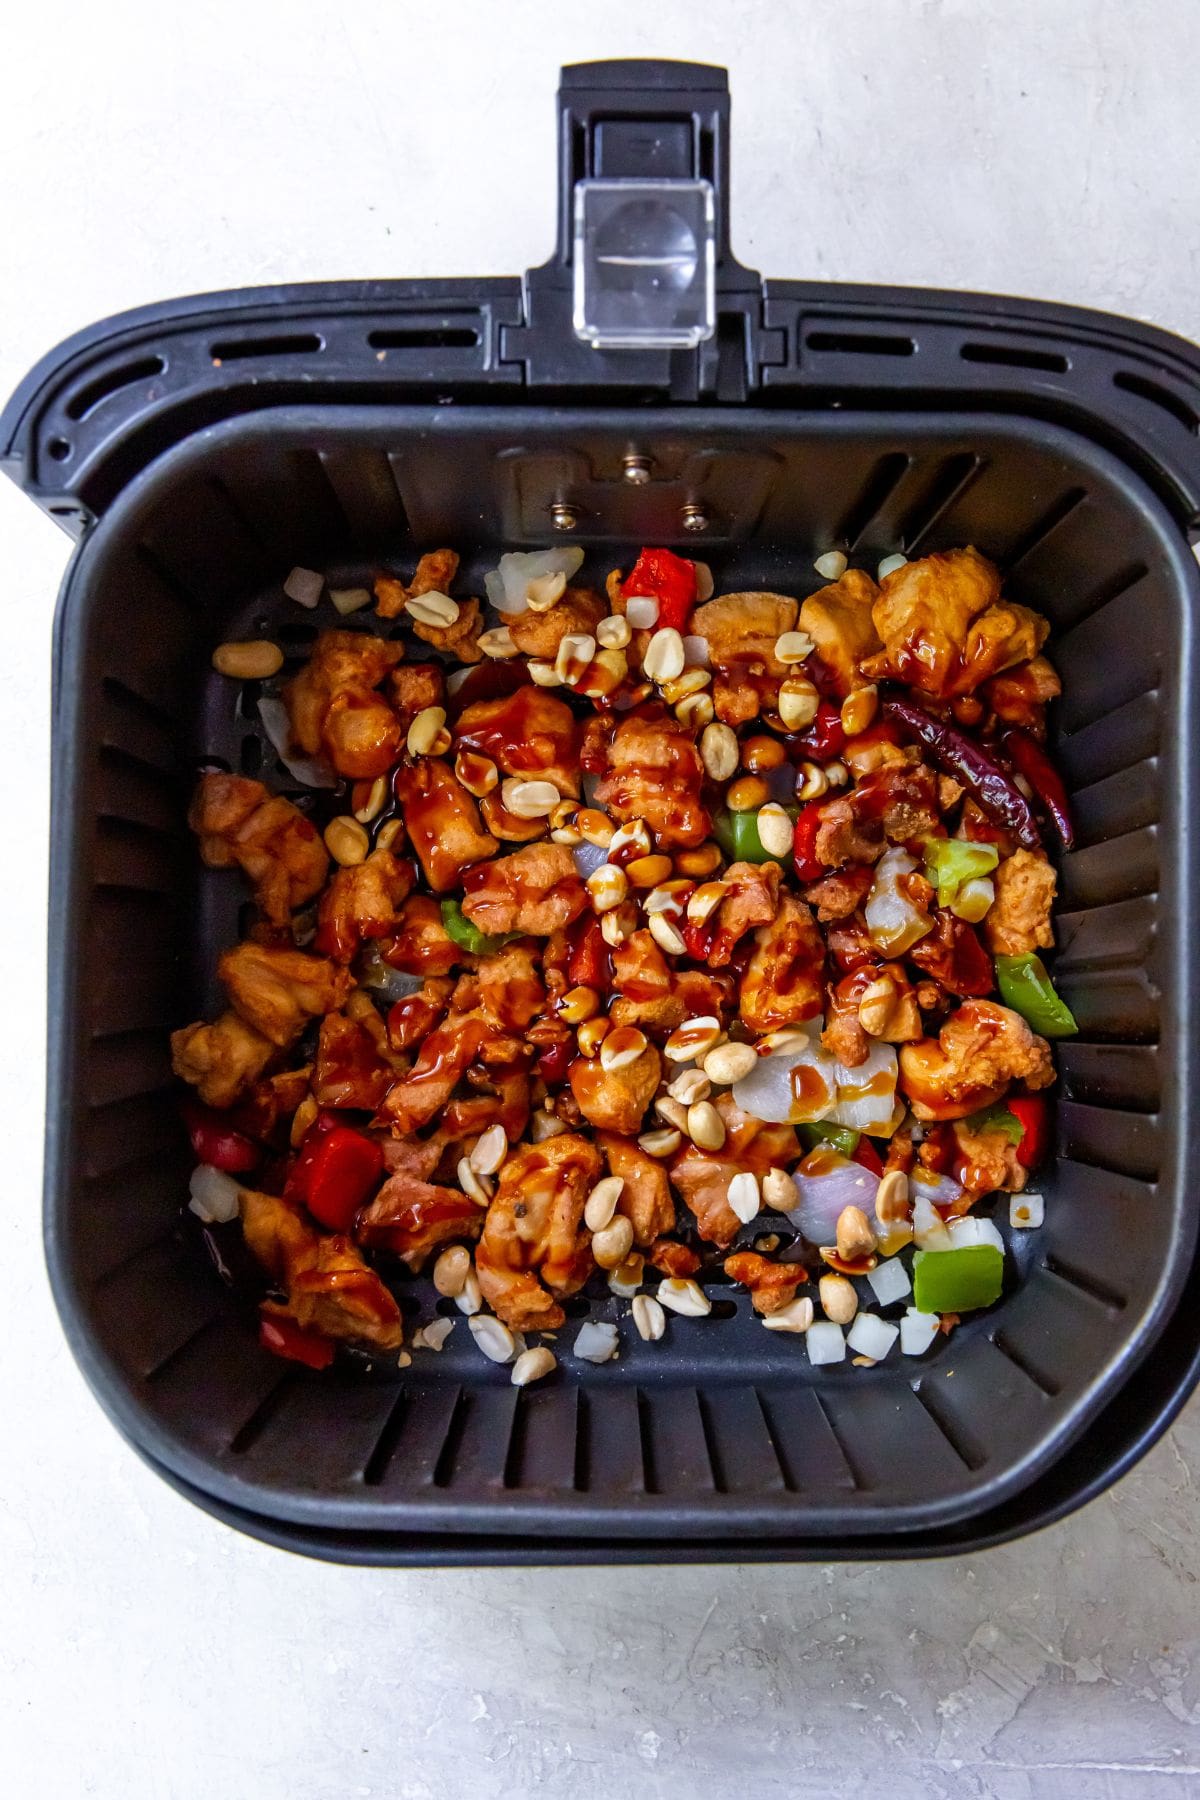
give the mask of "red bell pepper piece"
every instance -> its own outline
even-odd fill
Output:
[[[1003,1104],[1022,1126],[1022,1136],[1016,1147],[1017,1160],[1026,1168],[1033,1169],[1040,1165],[1050,1149],[1050,1106],[1044,1097],[1031,1095],[1009,1095]]]
[[[793,841],[793,861],[797,878],[803,883],[815,882],[826,873],[825,865],[818,860],[815,853],[815,845],[823,808],[823,801],[811,801],[801,809],[796,822]]]
[[[684,921],[681,930],[686,953],[692,960],[704,963],[709,961],[716,935],[716,922],[715,918],[703,921]]]
[[[335,1232],[349,1231],[357,1212],[384,1169],[383,1152],[379,1145],[351,1128],[319,1118],[304,1137],[285,1188],[285,1197],[302,1201],[314,1218]]]
[[[1006,732],[1001,740],[1003,748],[1042,802],[1065,850],[1071,850],[1074,842],[1074,829],[1070,814],[1068,797],[1061,777],[1040,745],[1025,732],[1015,728]]]
[[[860,1136],[859,1141],[850,1158],[873,1175],[881,1178],[883,1174],[883,1162],[870,1140]]]
[[[841,721],[840,708],[823,699],[818,705],[816,714],[810,726],[789,741],[805,758],[826,761],[839,757],[846,746],[846,735]]]
[[[240,1173],[251,1169],[261,1160],[262,1148],[247,1136],[233,1128],[221,1113],[192,1101],[186,1101],[182,1110],[192,1149],[198,1161],[228,1173]]]
[[[316,1332],[305,1330],[286,1318],[278,1315],[260,1315],[259,1340],[263,1347],[282,1358],[299,1362],[314,1369],[325,1369],[332,1363],[334,1356],[334,1344]]]
[[[629,576],[622,585],[623,591],[631,597],[653,597],[659,602],[658,628],[673,628],[682,634],[686,632],[688,619],[697,597],[697,587],[695,565],[665,549],[643,548]]]
[[[602,994],[609,992],[612,976],[611,951],[603,936],[600,919],[593,917],[583,920],[581,932],[570,954],[567,972],[571,986],[588,986]]]

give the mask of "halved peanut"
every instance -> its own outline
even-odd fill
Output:
[[[822,796],[828,789],[829,781],[824,769],[818,764],[805,760],[799,765],[796,792],[797,800],[803,803]]]
[[[684,912],[687,901],[694,889],[691,880],[674,878],[661,882],[650,890],[642,902],[647,916],[657,912],[665,913],[677,918]]]
[[[701,1150],[718,1151],[725,1143],[726,1135],[725,1125],[715,1106],[708,1099],[693,1102],[687,1109],[686,1126],[689,1137]]]
[[[644,820],[636,819],[620,826],[614,833],[608,847],[610,861],[619,862],[624,866],[633,858],[649,855],[653,849],[648,827]]]
[[[592,1254],[598,1266],[604,1269],[616,1269],[625,1259],[633,1246],[633,1227],[629,1218],[623,1214],[618,1214],[601,1230],[593,1234],[591,1241]]]
[[[764,1174],[762,1180],[762,1197],[765,1206],[772,1210],[788,1212],[794,1209],[799,1203],[799,1196],[795,1181],[786,1171],[779,1169],[771,1169]]]
[[[685,666],[685,654],[681,633],[672,627],[665,627],[654,632],[647,646],[642,662],[643,673],[649,680],[659,683],[671,681],[681,675]]]
[[[376,848],[380,850],[391,850],[400,838],[404,828],[402,819],[397,817],[386,821],[379,829],[376,838]]]
[[[769,801],[770,794],[769,786],[762,777],[755,775],[746,775],[732,782],[725,794],[726,803],[730,811],[739,812],[757,810]]]
[[[848,737],[865,731],[874,719],[878,704],[878,691],[874,683],[853,690],[843,701],[840,712],[842,728]]]
[[[848,1324],[854,1317],[858,1309],[857,1293],[851,1282],[841,1274],[831,1273],[820,1277],[818,1288],[821,1304],[827,1319],[838,1324]]]
[[[728,1043],[719,1046],[710,1051],[702,1058],[701,1065],[707,1077],[717,1085],[730,1085],[748,1075],[758,1062],[757,1054],[753,1046],[742,1043]]]
[[[664,1054],[670,1062],[691,1062],[703,1057],[719,1043],[722,1029],[719,1021],[715,1016],[706,1015],[686,1021],[672,1032],[664,1044]]]
[[[480,649],[484,655],[492,659],[506,659],[514,657],[520,653],[508,627],[498,627],[481,633],[477,641]]]
[[[875,1238],[865,1214],[859,1207],[851,1205],[844,1208],[838,1217],[836,1229],[836,1247],[838,1256],[845,1262],[855,1262],[858,1258],[872,1254],[875,1248]]]
[[[459,604],[449,596],[435,591],[431,591],[419,596],[410,596],[405,603],[405,609],[414,620],[427,626],[443,628],[453,625],[459,619],[460,609]]]
[[[619,650],[623,649],[630,643],[632,634],[629,622],[624,616],[613,614],[602,619],[597,626],[596,631],[597,642],[601,647]]]
[[[785,749],[778,738],[760,734],[746,739],[740,745],[741,762],[751,773],[764,774],[782,766],[786,759]]]
[[[681,1132],[687,1132],[687,1108],[668,1094],[657,1097],[654,1103],[655,1111],[664,1124]]]
[[[648,1047],[648,1039],[638,1027],[626,1025],[616,1027],[607,1033],[600,1047],[600,1060],[602,1068],[608,1072],[614,1072],[630,1066],[639,1059]]]
[[[639,1335],[644,1341],[656,1341],[662,1338],[665,1331],[666,1321],[664,1309],[657,1299],[650,1295],[639,1294],[632,1300],[632,1316]]]
[[[628,891],[628,880],[624,870],[612,862],[606,862],[594,870],[587,878],[585,883],[594,911],[602,915],[620,906],[626,898]]]
[[[768,802],[759,809],[757,821],[759,838],[764,850],[773,856],[786,856],[792,847],[794,832],[793,822],[782,805],[775,802]]]
[[[671,858],[662,854],[653,854],[635,858],[625,865],[625,872],[629,882],[635,889],[644,890],[655,888],[657,884],[669,878],[672,872]]]
[[[600,848],[607,848],[611,843],[615,830],[612,822],[606,814],[595,808],[582,808],[576,812],[574,823],[583,840]]]
[[[668,954],[676,956],[685,954],[686,944],[681,934],[666,913],[654,913],[649,916],[647,923],[650,934],[658,946]]]
[[[432,1271],[433,1286],[438,1293],[452,1299],[461,1293],[471,1270],[471,1257],[466,1248],[460,1245],[454,1245],[442,1252],[437,1258]]]
[[[813,641],[806,633],[797,630],[784,633],[777,639],[774,648],[774,653],[777,660],[786,664],[802,662],[813,653],[814,646]]]
[[[711,1092],[711,1084],[701,1069],[689,1068],[681,1071],[670,1083],[667,1090],[669,1096],[686,1107],[708,1099]]]
[[[595,1016],[599,1010],[599,997],[595,990],[587,986],[577,986],[564,993],[558,1004],[558,1015],[567,1024],[578,1025]]]
[[[727,1197],[729,1207],[742,1223],[750,1223],[758,1214],[761,1207],[761,1195],[757,1178],[752,1171],[740,1171],[730,1179]]]
[[[628,899],[614,908],[603,913],[600,919],[601,934],[606,944],[615,948],[628,940],[640,926],[637,905]]]
[[[419,710],[410,724],[407,736],[407,746],[409,754],[415,757],[432,754],[446,723],[446,711],[440,706],[430,706]]]
[[[330,855],[340,866],[347,867],[357,866],[365,860],[370,848],[369,837],[364,827],[350,815],[339,815],[330,821],[323,834],[325,845]]]
[[[478,1204],[485,1207],[489,1205],[492,1195],[492,1186],[489,1178],[481,1175],[473,1167],[468,1157],[463,1156],[458,1162],[456,1171],[458,1182],[464,1193]]]
[[[365,825],[372,822],[382,811],[388,799],[389,785],[386,776],[378,776],[370,783],[356,784],[355,793],[361,787],[365,787],[366,791],[354,807],[353,815],[358,822]]]
[[[707,693],[696,693],[686,697],[674,706],[674,710],[677,720],[690,730],[706,726],[714,718],[714,703]]]
[[[470,1164],[478,1174],[489,1176],[494,1174],[500,1169],[508,1154],[508,1139],[503,1125],[496,1123],[486,1129],[477,1140],[469,1155]]]
[[[526,591],[526,604],[529,609],[536,612],[544,612],[550,610],[563,595],[566,585],[566,574],[561,570],[554,573],[536,577],[529,582]]]
[[[578,681],[587,670],[595,655],[597,647],[595,638],[587,634],[565,634],[559,643],[553,667],[561,680],[570,685]]]
[[[718,845],[710,841],[695,848],[676,851],[673,863],[680,876],[695,879],[701,879],[721,867],[722,854]]]
[[[676,1128],[664,1128],[641,1133],[636,1140],[640,1148],[647,1154],[659,1160],[672,1155],[680,1148],[682,1141],[682,1133]]]
[[[584,1057],[590,1060],[596,1057],[604,1038],[610,1029],[610,1022],[605,1016],[598,1016],[584,1022],[577,1030],[576,1037],[579,1050]]]
[[[584,1209],[584,1223],[591,1232],[602,1231],[613,1219],[624,1185],[623,1178],[610,1175],[599,1180],[589,1194]]]
[[[526,665],[530,679],[536,685],[551,688],[563,685],[553,663],[531,658]]]
[[[309,1093],[301,1102],[293,1116],[289,1134],[290,1145],[294,1148],[299,1145],[316,1119],[319,1109],[314,1097]]]
[[[686,698],[700,693],[711,684],[712,676],[709,670],[697,667],[685,667],[680,675],[661,684],[664,701],[673,706]]]
[[[472,749],[463,748],[458,751],[455,762],[455,773],[462,786],[474,796],[480,798],[493,791],[498,784],[499,774],[496,764],[489,758]]]
[[[908,1218],[910,1206],[908,1177],[902,1170],[894,1169],[888,1172],[880,1179],[875,1198],[875,1215],[883,1223],[890,1223]]]
[[[561,797],[553,783],[543,780],[529,780],[513,778],[504,780],[499,787],[503,806],[516,817],[527,820],[547,817],[557,805]]]
[[[513,1385],[524,1386],[541,1379],[553,1372],[557,1365],[555,1354],[544,1344],[524,1350],[517,1356],[513,1364],[510,1380]]]

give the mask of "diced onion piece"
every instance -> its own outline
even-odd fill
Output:
[[[895,1048],[890,1044],[877,1042],[872,1044],[866,1060],[853,1069],[837,1063],[835,1070],[837,1103],[830,1117],[842,1127],[874,1135],[889,1135],[894,1128],[898,1066]]]
[[[583,1324],[574,1342],[573,1353],[577,1358],[597,1364],[607,1361],[615,1354],[618,1346],[618,1335],[616,1324],[588,1320]]]
[[[238,1217],[240,1187],[228,1174],[209,1165],[200,1164],[193,1170],[189,1183],[189,1210],[206,1223],[227,1223]]]
[[[829,1245],[835,1241],[837,1221],[846,1206],[855,1206],[869,1215],[879,1179],[858,1164],[831,1153],[822,1152],[819,1160],[824,1167],[822,1172],[814,1175],[805,1174],[803,1163],[791,1172],[799,1197],[799,1204],[786,1215],[811,1243]]]
[[[561,573],[568,580],[578,571],[584,559],[583,549],[579,545],[533,552],[509,552],[501,556],[497,569],[485,574],[485,588],[492,605],[501,613],[515,615],[526,610],[529,586],[534,581]]]
[[[1022,1193],[1013,1193],[1010,1198],[1009,1219],[1010,1226],[1015,1229],[1031,1229],[1041,1226],[1044,1221],[1044,1197],[1039,1193],[1027,1191]]]
[[[474,671],[473,666],[467,665],[454,670],[446,679],[446,693],[451,696],[455,695],[471,676]]]
[[[709,668],[710,664],[709,641],[705,636],[689,634],[683,637],[685,667]],[[789,798],[793,797],[790,793]]]
[[[981,876],[969,879],[961,884],[956,895],[950,902],[950,911],[957,917],[970,924],[979,924],[989,911],[995,900],[994,882],[988,877]]]
[[[298,604],[309,609],[315,608],[319,602],[324,585],[324,577],[318,572],[298,566],[292,569],[283,584],[283,590],[286,596]]]
[[[584,841],[572,847],[572,853],[580,878],[585,881],[598,868],[608,860],[608,853],[605,848]]]
[[[829,582],[837,582],[845,573],[848,565],[846,555],[840,551],[834,550],[823,554],[815,560],[814,570]]]
[[[362,587],[330,589],[330,600],[340,615],[346,616],[363,609],[371,604],[373,595],[370,589]]]
[[[869,1219],[876,1239],[876,1248],[880,1255],[886,1258],[894,1257],[913,1240],[913,1226],[907,1219],[882,1221],[877,1216]]]
[[[919,1164],[909,1175],[910,1197],[914,1200],[920,1196],[937,1207],[948,1207],[958,1200],[964,1192],[961,1184],[948,1175],[936,1175]]]
[[[659,611],[659,602],[655,597],[636,597],[626,598],[626,610],[625,615],[631,628],[635,630],[652,630],[657,623]]]
[[[812,1323],[804,1337],[810,1362],[817,1366],[840,1362],[845,1359],[846,1343],[841,1326],[830,1321],[822,1320]]]
[[[921,1194],[915,1194],[913,1205],[913,1238],[916,1245],[923,1250],[947,1250],[952,1247],[946,1226],[932,1203]]]
[[[903,1264],[896,1259],[882,1261],[866,1276],[880,1305],[885,1306],[902,1299],[912,1291],[910,1278]]]
[[[693,566],[696,578],[696,604],[702,604],[713,596],[715,585],[711,569],[708,563],[697,559],[693,559]]]
[[[304,786],[320,789],[336,787],[338,778],[331,765],[322,758],[307,758],[293,750],[290,719],[282,700],[275,696],[261,695],[258,702],[259,717],[266,735],[284,767]]]
[[[927,1314],[909,1307],[900,1322],[900,1346],[902,1354],[910,1356],[920,1356],[928,1349],[938,1335],[939,1329],[939,1319],[937,1314]]]
[[[899,1326],[884,1320],[877,1313],[859,1311],[847,1334],[846,1343],[856,1354],[867,1357],[876,1362],[883,1360],[893,1347],[899,1335]]]
[[[360,986],[379,993],[390,1005],[418,991],[424,983],[421,976],[394,969],[381,956],[376,942],[370,940],[363,950],[359,964],[358,982]]]
[[[864,906],[864,915],[871,942],[889,958],[899,957],[933,928],[932,917],[913,903],[899,885],[902,878],[914,873],[919,865],[902,849],[894,847],[885,852],[876,865],[872,886]]]
[[[806,1036],[795,1049],[775,1055],[761,1056],[749,1073],[733,1084],[732,1096],[738,1106],[760,1120],[778,1123],[814,1122],[831,1116],[837,1101],[836,1081],[838,1065],[835,1058],[816,1041]],[[806,1074],[794,1080],[794,1072],[803,1067]]]
[[[1005,1244],[1000,1232],[991,1220],[968,1215],[949,1221],[947,1225],[949,1244],[944,1248],[955,1249],[979,1245],[990,1245],[1004,1254]],[[922,1245],[926,1250],[940,1246]]]
[[[902,554],[897,553],[880,560],[877,571],[877,577],[879,581],[884,580],[887,576],[906,565],[908,558]]]

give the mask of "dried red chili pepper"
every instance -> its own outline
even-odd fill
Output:
[[[825,865],[818,860],[815,853],[816,836],[820,825],[823,806],[823,801],[812,801],[802,808],[796,821],[793,839],[793,861],[797,878],[803,883],[815,881],[826,873]]]
[[[1074,828],[1070,814],[1068,797],[1061,777],[1040,745],[1020,728],[1013,728],[1004,733],[1000,743],[1020,773],[1028,782],[1044,805],[1065,850],[1070,850],[1074,843]]]
[[[963,733],[930,715],[924,708],[913,703],[889,698],[882,703],[882,713],[923,744],[942,768],[961,782],[973,795],[980,807],[1011,831],[1021,844],[1030,849],[1040,848],[1041,839],[1030,805],[1011,779],[981,747]]]

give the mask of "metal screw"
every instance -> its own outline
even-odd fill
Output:
[[[578,516],[576,510],[566,502],[558,501],[553,504],[551,510],[551,517],[554,528],[559,531],[569,531],[574,530],[578,522]]]
[[[651,480],[651,459],[643,454],[631,452],[623,457],[623,470],[625,482],[635,485],[644,485]]]
[[[681,522],[684,529],[690,532],[701,532],[707,530],[709,523],[709,517],[704,507],[697,502],[689,502],[683,506],[681,514]]]

